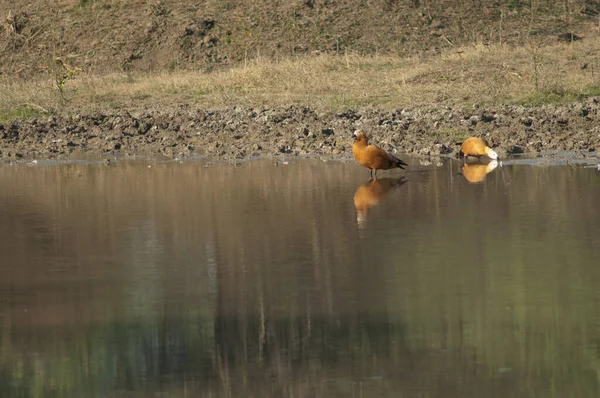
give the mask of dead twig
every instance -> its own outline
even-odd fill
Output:
[[[12,10],[9,10],[8,15],[6,18],[6,20],[8,24],[7,29],[9,34],[12,33],[17,33],[16,18],[14,14],[13,15]]]
[[[45,113],[47,114],[51,112],[43,107],[33,103],[23,103],[22,105],[31,107],[35,108],[39,110],[43,113]]]
[[[42,32],[42,29],[39,30],[35,33],[26,39],[26,44],[29,45],[29,44],[36,36]]]

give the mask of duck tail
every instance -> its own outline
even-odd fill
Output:
[[[402,169],[406,169],[405,168],[404,166],[408,166],[408,164],[402,160],[394,157],[395,161],[396,168],[397,167]]]

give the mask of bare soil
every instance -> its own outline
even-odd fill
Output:
[[[370,109],[351,110],[340,113],[328,112],[319,113],[309,108],[298,106],[274,109],[231,108],[216,110],[197,110],[156,112],[133,115],[129,113],[62,116],[13,122],[6,125],[0,125],[0,156],[5,159],[34,158],[64,158],[83,153],[96,156],[108,157],[118,155],[130,156],[159,154],[174,158],[202,156],[226,159],[241,159],[270,156],[332,155],[336,157],[351,157],[352,133],[358,127],[370,133],[373,142],[389,151],[429,157],[456,154],[462,141],[469,136],[482,136],[503,157],[512,154],[526,153],[530,154],[557,151],[577,152],[582,156],[591,156],[600,148],[600,100],[593,98],[584,103],[572,105],[550,105],[533,108],[510,106],[491,109],[475,106],[467,109],[431,108],[400,109],[393,111]]]
[[[331,53],[382,54],[434,56],[444,50],[472,43],[487,43],[521,45],[532,39],[539,41],[578,40],[591,25],[597,26],[600,3],[592,0],[501,1],[497,0],[384,0],[378,1],[356,0],[306,0],[292,1],[268,0],[208,0],[200,2],[180,0],[0,0],[1,19],[0,40],[0,75],[28,77],[52,73],[56,60],[69,63],[70,67],[98,73],[116,71],[209,70],[237,65],[257,57],[284,58],[300,54]]]
[[[256,57],[279,59],[302,54],[337,53],[415,55],[426,58],[469,43],[497,43],[516,46],[585,39],[585,32],[596,29],[600,4],[592,0],[498,1],[417,0],[403,1],[302,0],[297,2],[234,0],[210,0],[195,4],[182,0],[62,0],[50,3],[44,0],[0,0],[4,27],[0,31],[0,79],[56,78],[57,71],[82,69],[87,74],[100,75],[117,71],[140,72],[145,71],[210,70],[239,66]],[[278,108],[231,107],[223,109],[186,109],[131,113],[121,110],[110,113],[66,114],[10,122],[0,126],[0,156],[5,159],[26,158],[62,158],[75,154],[116,155],[162,154],[172,157],[205,156],[235,159],[263,156],[320,154],[349,157],[353,130],[359,126],[371,134],[375,143],[390,151],[428,156],[456,153],[463,139],[472,135],[484,137],[503,156],[516,153],[537,153],[560,150],[591,154],[600,147],[599,103],[595,97],[570,105],[546,105],[533,108],[498,106],[491,108],[468,106],[454,108],[437,106],[392,110],[364,108],[337,112],[320,112],[300,105]]]

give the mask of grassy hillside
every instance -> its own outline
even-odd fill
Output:
[[[590,0],[472,1],[442,0],[382,1],[320,0],[286,1],[210,0],[195,3],[181,0],[0,0],[0,9],[7,13],[0,31],[0,121],[63,112],[121,109],[133,110],[187,105],[209,107],[238,105],[257,106],[282,106],[300,104],[328,110],[371,105],[386,108],[413,105],[488,104],[509,103],[532,104],[574,100],[600,92],[599,2]]]

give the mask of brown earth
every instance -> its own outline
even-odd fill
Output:
[[[188,69],[209,71],[215,68],[238,65],[257,57],[284,58],[298,54],[335,53],[415,55],[430,56],[447,49],[473,43],[522,44],[533,38],[542,41],[568,40],[577,40],[591,26],[596,26],[600,3],[595,0],[475,0],[471,1],[451,0],[370,0],[301,0],[297,1],[263,0],[208,0],[200,2],[181,0],[63,0],[49,2],[45,0],[0,0],[1,19],[0,38],[0,77],[28,77],[52,73],[58,61],[68,63],[70,68],[79,68],[94,74],[116,71],[147,71]]]
[[[395,111],[384,111],[373,109],[350,110],[342,113],[318,113],[308,108],[298,106],[276,109],[233,108],[218,110],[198,110],[143,113],[138,115],[127,113],[62,116],[13,122],[7,125],[0,125],[0,156],[5,159],[32,158],[63,158],[83,153],[100,157],[150,155],[165,155],[172,158],[179,157],[203,156],[225,159],[243,159],[268,156],[332,155],[336,157],[351,157],[352,131],[359,127],[373,136],[372,141],[389,151],[424,156],[455,154],[464,138],[473,135],[482,137],[503,156],[521,153],[545,153],[551,151],[577,152],[582,156],[591,156],[600,146],[600,99],[593,98],[584,103],[573,105],[550,105],[534,108],[511,106],[488,109],[476,106],[468,109],[399,109]]]
[[[455,46],[477,43],[525,44],[533,38],[539,43],[579,39],[596,26],[600,5],[599,1],[585,0],[504,1],[496,0],[416,0],[410,1],[302,0],[297,2],[234,0],[209,0],[195,4],[182,0],[61,0],[54,2],[38,0],[0,0],[4,29],[0,29],[0,79],[14,80],[50,76],[68,63],[68,69],[80,68],[87,73],[99,75],[116,71],[210,70],[238,65],[256,57],[283,58],[300,54],[337,53],[417,55],[428,57]],[[207,156],[236,159],[258,156],[323,154],[349,157],[352,131],[359,126],[373,135],[373,141],[388,150],[428,156],[455,152],[460,142],[468,135],[482,136],[502,154],[559,150],[593,152],[600,146],[597,98],[571,105],[548,105],[535,108],[512,106],[455,109],[435,107],[389,111],[370,109],[349,110],[342,113],[322,113],[300,106],[272,109],[233,108],[214,110],[167,110],[133,115],[124,110],[109,114],[61,115],[13,122],[0,126],[0,157],[5,158],[57,158],[79,153],[107,156],[117,153],[129,155],[162,153],[170,157]]]

